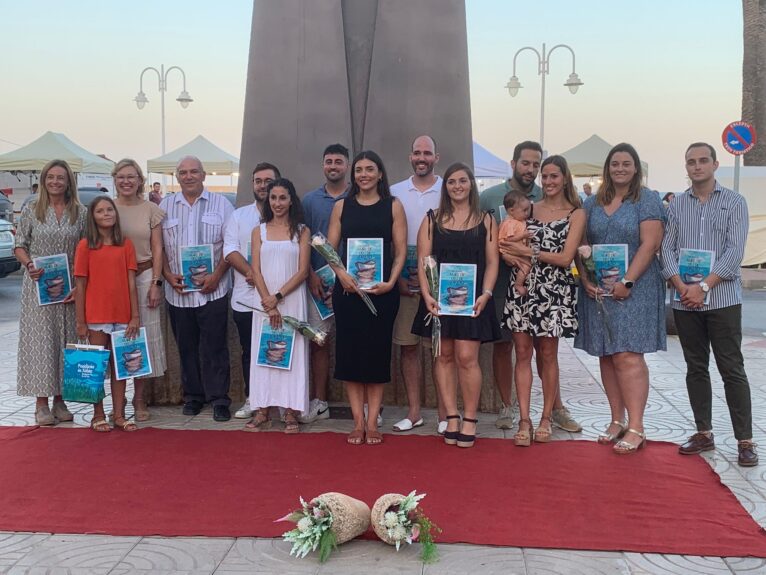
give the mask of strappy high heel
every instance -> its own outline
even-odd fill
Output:
[[[444,440],[445,444],[449,445],[453,445],[457,444],[459,434],[459,430],[453,431],[445,431],[444,436]],[[460,419],[460,415],[447,415],[446,418],[447,420],[454,419]]]
[[[621,455],[631,454],[635,453],[641,448],[645,447],[646,441],[645,433],[631,428],[625,430],[625,434],[632,433],[640,437],[641,440],[636,446],[622,439],[615,444],[613,448],[614,453]]]
[[[529,419],[520,419],[519,424],[519,428],[513,439],[516,446],[529,447],[534,439],[535,435],[531,420]],[[526,429],[522,430],[522,425],[526,425]]]
[[[608,445],[620,439],[625,435],[626,431],[626,426],[625,422],[615,420],[609,423],[606,428],[604,433],[598,436],[597,441],[600,444],[604,445]],[[619,427],[619,431],[615,433],[608,433],[608,428],[614,425]]]
[[[463,448],[468,448],[473,447],[476,437],[476,433],[472,434],[465,434],[461,432],[457,436],[457,446]],[[478,419],[463,417],[463,422],[467,422],[476,424],[478,423]]]

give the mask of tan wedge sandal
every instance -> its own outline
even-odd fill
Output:
[[[519,424],[519,428],[513,439],[516,446],[529,447],[535,438],[535,432],[531,420],[527,419],[520,419]],[[527,428],[523,430],[522,425]]]

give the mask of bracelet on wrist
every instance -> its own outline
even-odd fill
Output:
[[[493,295],[493,293],[491,290],[485,289],[482,293],[482,295],[487,295],[490,297],[494,296]]]

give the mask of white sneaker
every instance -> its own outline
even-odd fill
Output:
[[[298,421],[303,424],[308,424],[321,419],[328,419],[330,415],[328,402],[317,399],[311,399],[308,411],[298,417]]]
[[[495,425],[499,429],[505,429],[509,430],[513,428],[514,424],[515,416],[513,406],[509,405],[502,404],[502,407],[499,412]]]
[[[377,427],[380,428],[383,426],[383,420],[382,415],[383,407],[381,407],[376,420]],[[368,405],[364,403],[364,414],[365,420],[367,419],[368,415]]]
[[[249,399],[246,399],[244,403],[240,408],[240,409],[235,412],[234,417],[238,419],[248,419],[252,417],[253,411],[250,407]]]

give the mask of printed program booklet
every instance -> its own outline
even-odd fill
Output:
[[[322,320],[326,319],[335,314],[332,305],[332,292],[334,287],[336,276],[329,264],[314,271],[320,278],[323,297],[319,298],[315,297],[313,293],[309,292],[314,306],[315,306]]]
[[[461,264],[441,263],[440,267],[439,284],[439,295],[438,300],[440,308],[439,315],[472,316],[475,300],[477,268],[476,264]]]
[[[184,292],[200,291],[207,275],[213,272],[214,268],[213,257],[213,248],[212,244],[203,244],[205,245],[183,246],[179,247],[179,259],[181,267],[181,273],[184,278]]]
[[[611,294],[615,286],[624,276],[628,267],[628,248],[627,244],[596,244],[592,246],[592,256],[595,267],[595,274],[600,288],[609,294]]]
[[[149,354],[146,329],[142,326],[134,339],[126,339],[124,330],[111,333],[111,338],[116,379],[122,380],[150,375],[152,372],[151,359]]]
[[[417,247],[414,245],[407,245],[407,254],[405,264],[400,277],[406,282],[410,293],[420,293],[420,287],[418,275],[417,254]]]
[[[682,280],[685,284],[701,283],[711,272],[715,262],[715,252],[707,250],[700,250],[681,248],[679,254],[679,273]],[[708,306],[710,297],[710,292],[705,294],[704,304]],[[681,298],[677,291],[674,290],[674,300],[680,302]]]
[[[261,323],[259,335],[256,365],[272,368],[287,370],[291,370],[291,366],[295,337],[295,332],[293,328],[284,323],[281,330],[275,330],[271,327],[269,318],[264,318]]]
[[[360,289],[368,289],[383,281],[383,238],[348,238],[347,243],[347,268],[349,272],[357,281]]]
[[[36,284],[36,288],[39,305],[48,305],[60,303],[72,292],[72,286],[68,258],[67,254],[58,254],[56,255],[36,257],[33,261],[35,268],[41,268],[44,270]]]

